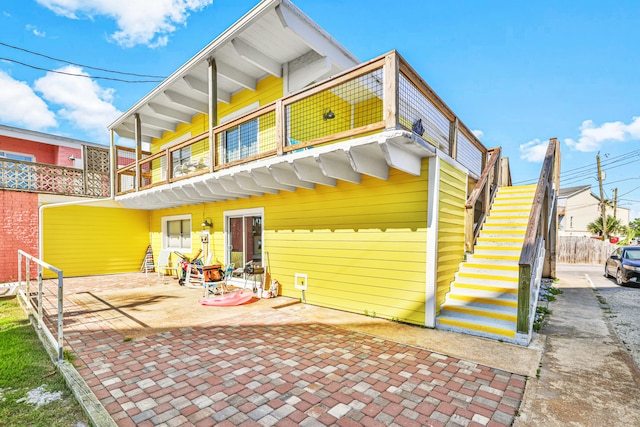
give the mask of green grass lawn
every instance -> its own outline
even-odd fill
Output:
[[[0,427],[19,426],[44,426],[48,427],[90,425],[89,421],[67,387],[63,377],[56,369],[17,300],[13,299],[0,299]],[[42,403],[50,399],[50,403]]]

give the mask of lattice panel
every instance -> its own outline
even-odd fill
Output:
[[[86,195],[96,197],[108,197],[110,193],[110,161],[109,150],[100,148],[87,146],[85,151],[86,179]]]
[[[37,165],[37,192],[44,192],[71,195],[84,195],[83,170],[44,165]]]
[[[95,147],[89,147],[87,146],[85,151],[86,159],[85,159],[87,171],[92,172],[100,173],[109,174],[110,169],[110,165],[109,150]]]
[[[29,190],[36,191],[37,189],[36,177],[37,177],[35,165],[29,163],[11,160],[0,160],[0,187],[9,189],[24,190]]]

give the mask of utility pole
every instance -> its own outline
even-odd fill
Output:
[[[607,224],[606,211],[606,206],[604,200],[604,196],[602,179],[602,175],[600,157],[599,152],[596,157],[597,163],[598,180],[599,184],[600,196],[600,204],[602,219],[602,241],[606,240],[608,236]]]
[[[615,220],[617,217],[617,202],[618,188],[615,188],[614,193],[613,212],[613,216]]]

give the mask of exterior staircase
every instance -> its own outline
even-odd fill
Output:
[[[516,329],[518,305],[518,264],[534,196],[536,189],[536,185],[500,187],[480,233],[472,254],[461,264],[444,302],[437,320],[437,328],[462,332],[509,342],[516,342]]]

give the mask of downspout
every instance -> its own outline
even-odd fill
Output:
[[[438,246],[439,199],[440,185],[440,158],[437,153],[435,157],[429,157],[428,186],[427,226],[426,239],[426,264],[425,303],[425,326],[431,328],[435,328],[436,324],[437,300],[437,268]]]
[[[114,183],[114,173],[116,165],[113,161],[114,157],[115,149],[114,135],[113,130],[111,130],[110,141],[110,157],[111,161],[110,174],[110,184],[109,189],[110,195],[106,198],[94,198],[83,200],[46,204],[39,207],[38,224],[39,243],[38,248],[38,257],[40,260],[44,260],[44,227],[43,220],[44,210],[50,208],[86,204],[104,201],[115,200]],[[84,158],[82,162],[86,162],[86,158]]]

